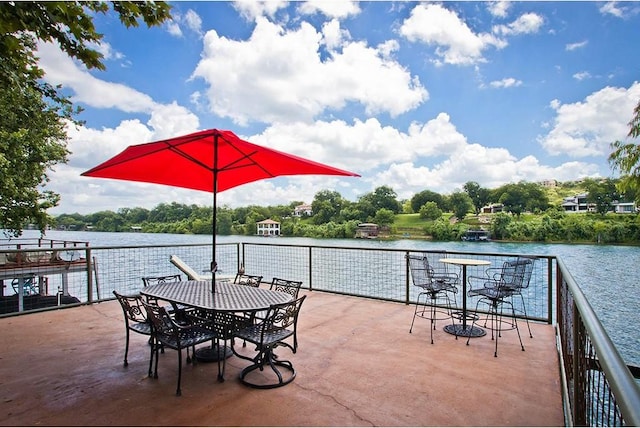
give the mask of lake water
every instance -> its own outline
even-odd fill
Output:
[[[628,246],[485,242],[481,243],[465,242],[435,242],[420,240],[379,241],[375,240],[295,238],[281,237],[273,240],[275,244],[310,245],[401,249],[412,250],[432,250],[547,255],[557,256],[561,258],[584,293],[613,341],[628,364],[640,366],[640,345],[638,329],[640,322],[640,247]],[[93,246],[113,246],[211,243],[211,237],[203,235],[190,235],[53,231],[48,231],[45,238],[89,242]],[[252,242],[265,243],[265,238],[246,236],[218,236],[217,243]],[[39,238],[39,232],[27,230],[23,233],[24,238]]]

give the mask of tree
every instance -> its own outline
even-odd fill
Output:
[[[473,205],[470,197],[466,193],[462,192],[455,192],[449,196],[449,203],[453,210],[455,216],[460,220],[464,219],[464,218],[469,211],[473,209]]]
[[[392,225],[395,219],[395,215],[393,211],[389,209],[385,208],[380,208],[376,213],[373,221],[381,226],[387,226]]]
[[[419,214],[421,218],[428,220],[436,220],[441,217],[443,212],[438,207],[436,203],[431,201],[424,204],[420,209]]]
[[[474,206],[475,212],[476,215],[480,213],[481,208],[487,204],[490,200],[490,192],[488,189],[480,187],[480,186],[477,182],[469,181],[463,187],[464,190],[471,199]]]
[[[369,202],[375,212],[383,208],[390,210],[395,214],[399,213],[401,209],[401,206],[397,199],[397,195],[395,191],[388,186],[380,186],[370,193],[363,195],[360,199],[360,201],[365,201]]]
[[[608,179],[595,181],[594,179],[585,179],[584,183],[587,191],[588,192],[587,201],[596,205],[596,211],[603,216],[612,209],[612,202],[615,200],[619,200],[619,197],[614,180]]]
[[[48,209],[58,204],[60,195],[45,189],[49,179],[47,174],[56,164],[67,162],[67,126],[81,124],[74,118],[81,112],[59,88],[43,82],[44,71],[39,67],[35,53],[37,40],[58,42],[63,51],[89,68],[104,69],[103,58],[96,47],[104,36],[95,30],[92,16],[98,13],[106,14],[111,8],[119,14],[120,20],[126,27],[137,26],[139,17],[149,26],[158,25],[170,18],[170,6],[163,2],[77,2],[0,2],[0,102],[0,173],[3,178],[3,185],[0,189],[0,225],[8,231],[9,235],[20,236],[25,222],[32,221],[43,232],[52,219],[46,214]]]
[[[504,211],[510,212],[518,216],[523,212],[528,211],[532,212],[539,211],[545,211],[549,206],[549,201],[546,193],[540,185],[533,183],[521,182],[519,183],[513,183],[505,184],[492,192],[492,199],[504,205]]]
[[[314,224],[322,224],[337,220],[345,202],[339,192],[327,190],[322,190],[317,192],[312,203],[313,217]]]
[[[442,210],[446,210],[446,205],[443,196],[435,192],[429,190],[425,190],[414,195],[411,199],[411,207],[414,212],[419,212],[420,208],[426,203],[431,201],[436,203],[438,207]]]
[[[622,174],[621,179],[618,184],[618,189],[622,192],[632,192],[635,196],[636,202],[640,203],[640,145],[630,142],[616,141],[610,145],[614,150],[610,155],[608,159],[614,170],[619,169]],[[629,123],[630,129],[628,137],[636,139],[640,137],[640,101],[634,110],[634,116]]]

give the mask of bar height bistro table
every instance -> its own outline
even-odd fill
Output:
[[[485,330],[479,327],[469,327],[466,322],[471,319],[467,309],[467,266],[491,265],[490,261],[472,259],[454,258],[443,258],[438,261],[445,263],[461,266],[462,270],[463,301],[461,318],[462,324],[455,324],[447,325],[442,329],[446,332],[457,336],[470,337],[480,337],[486,334]]]
[[[266,310],[273,304],[286,303],[293,299],[290,294],[281,292],[235,284],[225,281],[216,281],[214,294],[211,290],[211,280],[198,281],[197,280],[182,281],[161,283],[142,288],[141,294],[153,298],[211,311],[224,312],[250,312]],[[222,353],[218,349],[206,348],[198,349],[197,358],[206,361],[216,361],[221,357],[226,358],[231,355],[231,351],[226,349]]]

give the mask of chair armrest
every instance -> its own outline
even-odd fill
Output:
[[[451,272],[434,270],[432,274],[433,278],[437,280],[442,280],[457,281],[459,280],[459,276],[457,273]]]
[[[492,288],[497,286],[499,282],[491,277],[489,276],[468,276],[467,279],[468,284],[471,286],[474,284],[478,285],[481,282],[482,286],[475,289],[482,288]]]

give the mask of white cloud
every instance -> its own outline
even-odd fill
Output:
[[[184,26],[190,31],[201,36],[203,35],[202,26],[202,20],[198,14],[192,9],[188,9],[186,13],[182,14],[176,11],[172,15],[172,20],[165,24],[165,27],[171,36],[179,37],[183,37],[182,27]]]
[[[436,46],[435,55],[442,59],[435,62],[445,61],[443,63],[462,65],[470,65],[486,61],[483,56],[483,51],[492,46],[499,48],[506,46],[505,42],[488,33],[476,34],[463,22],[457,14],[437,4],[420,4],[413,9],[409,18],[404,21],[400,28],[400,34],[412,42],[419,42]]]
[[[97,51],[103,55],[104,60],[121,60],[125,57],[122,53],[118,51],[113,49],[113,47],[108,43],[103,41],[99,43],[88,42],[87,45],[88,47]]]
[[[512,35],[529,34],[538,32],[544,23],[544,19],[540,15],[533,13],[527,13],[522,15],[515,21],[507,25],[498,25],[493,28],[493,32],[503,35]]]
[[[487,5],[487,9],[491,15],[495,16],[499,18],[506,18],[508,13],[511,8],[511,1],[490,1]]]
[[[237,0],[231,3],[235,10],[236,9],[243,18],[249,21],[253,21],[260,17],[267,16],[273,18],[278,11],[284,8],[288,5],[288,1],[284,0],[254,1],[256,0]]]
[[[608,14],[620,18],[624,17],[625,13],[625,8],[618,6],[618,2],[614,1],[610,2],[607,2],[602,5],[599,10],[603,14]]]
[[[571,51],[575,50],[580,49],[587,46],[588,42],[586,39],[585,41],[568,44],[565,46],[565,50],[567,51]]]
[[[511,7],[512,3],[509,1],[492,1],[487,3],[487,7],[488,11],[494,16],[504,18],[508,15],[508,12]]]
[[[58,46],[50,43],[38,43],[39,64],[46,71],[45,80],[54,85],[60,84],[74,91],[73,101],[86,104],[88,106],[99,108],[115,108],[127,112],[150,112],[156,105],[150,97],[122,84],[108,82],[95,78],[85,69],[80,67],[66,54],[62,52]]]
[[[588,79],[592,77],[590,73],[587,71],[584,71],[576,73],[573,76],[574,79],[579,80],[579,81]]]
[[[347,17],[358,15],[360,12],[359,2],[355,1],[338,1],[316,0],[310,0],[301,3],[298,9],[301,14],[306,14],[310,15],[319,12],[330,18],[340,19],[349,18]]]
[[[349,32],[341,29],[339,21],[334,19],[322,25],[323,42],[329,50],[333,50],[340,47],[344,40],[350,39]]]
[[[494,81],[490,82],[490,86],[497,88],[505,88],[521,86],[523,82],[514,78],[505,78],[503,79],[498,81]]]
[[[169,33],[170,34],[175,37],[182,37],[183,35],[181,28],[178,22],[174,19],[166,24],[166,28]]]
[[[344,41],[340,49],[331,50],[329,57],[323,60],[320,55],[320,47],[324,36],[304,21],[296,30],[288,30],[263,18],[258,18],[252,36],[244,42],[221,37],[213,30],[205,34],[202,58],[191,76],[203,78],[209,85],[208,96],[211,110],[214,114],[232,119],[239,124],[246,124],[251,121],[270,123],[282,121],[309,120],[328,110],[343,108],[348,101],[363,104],[368,114],[387,112],[393,116],[409,111],[427,99],[428,94],[417,78],[413,76],[400,64],[387,58],[389,45],[382,45],[380,49],[366,46],[363,42]],[[331,23],[331,34],[337,34],[341,31]],[[331,41],[338,42],[335,36]]]
[[[635,107],[640,97],[640,83],[636,82],[628,88],[620,88],[606,87],[586,97],[584,101],[571,104],[563,104],[558,100],[553,100],[550,105],[557,115],[552,129],[548,134],[539,138],[540,143],[552,155],[565,155],[573,157],[584,157],[588,156],[605,157],[610,153],[610,143],[619,140],[624,140],[628,132],[628,123],[631,119]]]

